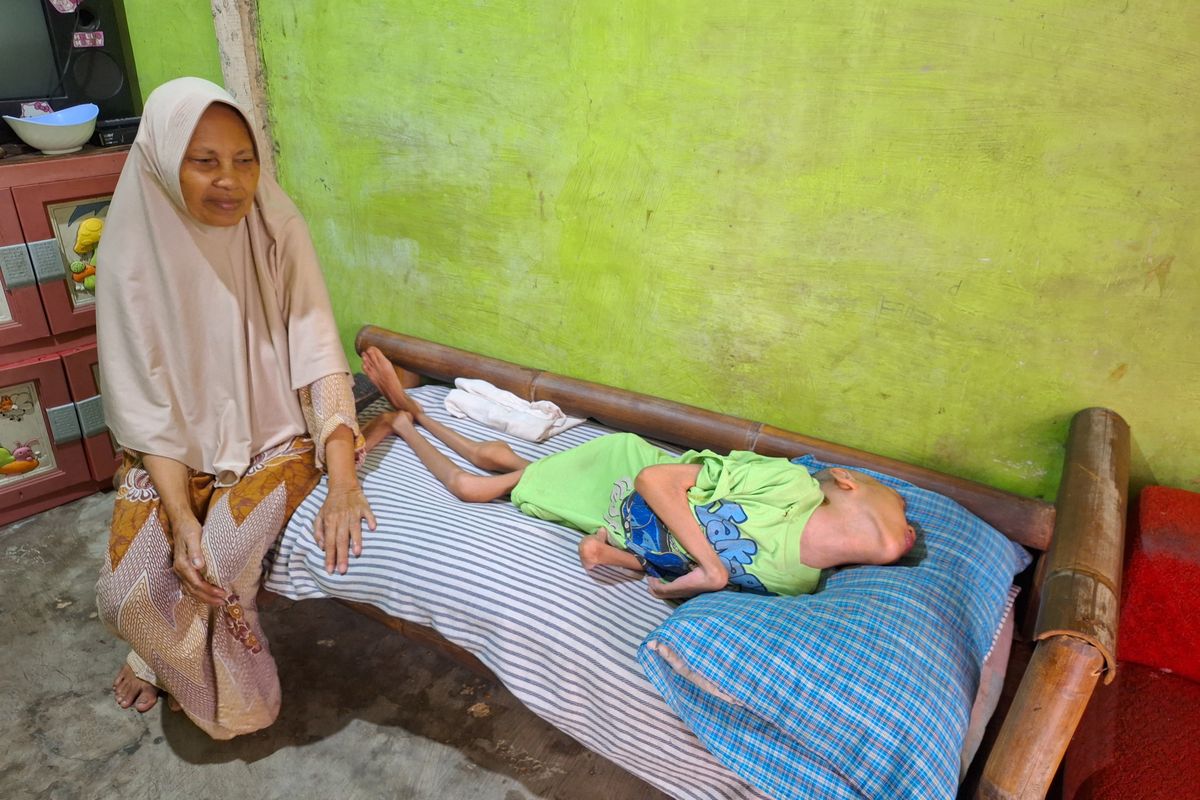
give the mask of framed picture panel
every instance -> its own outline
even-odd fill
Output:
[[[75,405],[71,397],[61,359],[56,356],[0,366],[0,525],[62,502],[64,496],[81,496],[95,490],[86,456]]]
[[[14,187],[12,195],[38,283],[43,305],[52,333],[59,333],[93,327],[95,323],[95,255],[118,176],[114,174]]]

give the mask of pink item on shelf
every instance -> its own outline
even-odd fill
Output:
[[[32,102],[25,102],[21,104],[21,118],[27,118],[36,117],[54,112],[52,108],[47,101],[34,101]]]

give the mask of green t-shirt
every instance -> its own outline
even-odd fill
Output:
[[[605,527],[613,544],[623,547],[626,535],[620,520],[620,504],[633,491],[636,474],[649,465],[669,463],[701,464],[701,470],[688,497],[697,520],[730,573],[731,585],[757,593],[800,594],[814,592],[821,572],[800,562],[800,541],[805,523],[824,499],[819,484],[805,468],[781,458],[766,457],[747,451],[735,451],[724,457],[710,451],[689,451],[676,458],[633,434],[611,434],[530,464],[511,494],[512,502],[526,515],[563,523],[588,533]],[[672,546],[682,557],[691,558],[672,536]]]

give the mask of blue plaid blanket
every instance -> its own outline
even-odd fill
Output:
[[[888,476],[876,475],[906,496],[909,518],[918,532],[917,546],[897,566],[856,566],[827,573],[820,592],[806,597],[766,597],[727,592],[704,595],[685,603],[645,639],[637,656],[647,676],[677,714],[719,760],[758,789],[775,798],[953,798],[957,789],[960,753],[983,662],[1005,611],[1013,576],[1029,564],[1029,554],[950,499]],[[661,654],[664,646],[710,686],[708,692],[671,666]],[[828,466],[807,457],[797,460],[812,471]]]

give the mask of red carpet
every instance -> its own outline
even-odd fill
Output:
[[[1140,494],[1138,519],[1132,529],[1124,572],[1116,680],[1109,686],[1098,685],[1063,763],[1062,800],[1187,800],[1200,797],[1200,494],[1163,487],[1148,487]]]
[[[1153,486],[1143,490],[1140,496],[1138,519],[1124,573],[1124,587],[1118,639],[1118,661],[1169,669],[1178,675],[1200,682],[1200,494],[1172,488]]]
[[[1115,682],[1107,686],[1099,685],[1080,724],[1063,767],[1063,800],[1187,800],[1200,797],[1200,684],[1172,674],[1135,664],[1120,664]]]

